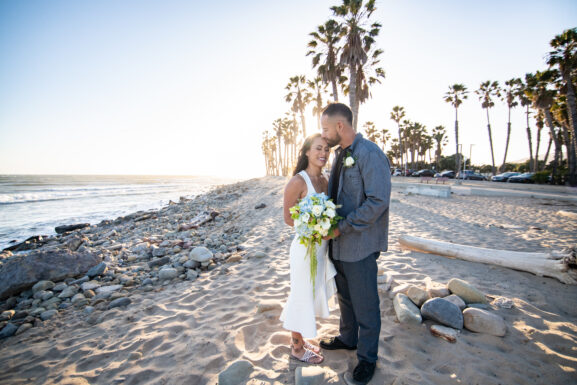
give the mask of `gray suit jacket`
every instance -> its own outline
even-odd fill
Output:
[[[345,262],[355,262],[363,259],[372,253],[379,251],[386,251],[388,247],[389,210],[391,187],[390,164],[388,159],[381,149],[374,143],[365,139],[359,132],[348,150],[356,160],[352,167],[342,166],[336,204],[343,206],[336,211],[343,218],[338,225],[341,235],[332,241],[333,259]],[[328,191],[331,191],[334,181],[332,176],[329,180]],[[333,168],[337,166],[335,161]]]

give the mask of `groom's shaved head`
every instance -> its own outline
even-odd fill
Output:
[[[348,123],[352,126],[353,119],[353,115],[351,109],[347,105],[340,103],[330,103],[324,110],[322,114],[327,116],[332,117],[339,116],[345,118]]]

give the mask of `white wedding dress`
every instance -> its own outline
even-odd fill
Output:
[[[290,248],[290,294],[279,319],[283,322],[283,327],[288,330],[301,333],[304,338],[314,338],[317,334],[315,317],[327,318],[329,314],[329,300],[336,292],[336,286],[334,278],[336,271],[334,266],[328,257],[328,242],[323,240],[321,245],[317,245],[317,271],[315,283],[315,294],[313,298],[313,287],[310,277],[310,260],[306,253],[306,248],[295,235]],[[303,170],[299,174],[305,180],[307,187],[307,196],[311,195],[316,192],[307,173]]]

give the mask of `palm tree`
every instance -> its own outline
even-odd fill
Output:
[[[276,136],[277,142],[276,153],[277,151],[277,167],[280,168],[278,175],[282,174],[285,167],[283,161],[281,153],[281,141],[283,137],[284,129],[283,121],[280,118],[273,121],[273,131]]]
[[[306,89],[306,80],[304,75],[291,77],[289,82],[285,88],[288,92],[289,91],[285,98],[288,103],[292,102],[291,110],[296,113],[300,113],[303,135],[306,139],[306,129],[304,113],[306,107],[310,101],[311,97],[310,93]]]
[[[381,148],[383,151],[383,152],[385,151],[385,147],[387,143],[391,138],[391,136],[388,129],[381,129],[380,134],[381,144]]]
[[[334,14],[343,19],[343,24],[345,39],[340,58],[340,63],[348,67],[349,71],[349,84],[348,89],[350,106],[353,112],[353,128],[357,128],[359,105],[371,95],[368,91],[371,82],[379,82],[378,77],[384,77],[384,72],[380,67],[375,70],[376,76],[367,76],[367,70],[365,66],[368,62],[370,67],[378,65],[378,56],[383,52],[379,50],[373,50],[373,45],[381,27],[379,23],[373,23],[366,29],[369,19],[375,10],[375,0],[368,0],[363,6],[363,0],[343,0],[342,5],[330,7]]]
[[[376,128],[374,123],[370,121],[367,121],[363,126],[365,131],[366,137],[369,140],[377,144],[380,138],[380,133]]]
[[[481,102],[482,108],[486,110],[487,121],[487,125],[489,137],[491,153],[492,161],[492,174],[495,175],[496,173],[494,157],[493,145],[489,114],[489,109],[495,106],[493,99],[495,97],[501,99],[501,90],[497,81],[486,81],[481,84],[479,89],[475,91],[479,98]]]
[[[317,118],[317,123],[319,132],[321,128],[320,121],[322,111],[324,106],[323,97],[327,92],[327,87],[326,83],[323,83],[322,79],[319,75],[312,80],[307,81],[308,89],[309,94],[311,95],[314,102],[313,109],[313,113]]]
[[[552,68],[557,68],[563,81],[563,85],[562,90],[566,97],[568,121],[568,128],[571,132],[572,140],[568,143],[569,167],[570,171],[569,180],[572,187],[577,185],[577,163],[575,152],[577,149],[577,139],[575,136],[577,133],[577,108],[574,84],[575,75],[577,68],[577,28],[564,30],[562,34],[556,36],[551,40],[550,44],[553,49],[548,55],[548,65]]]
[[[446,130],[444,126],[440,125],[434,128],[432,136],[436,144],[435,159],[436,167],[439,171],[440,167],[440,162],[442,153],[442,149],[447,143],[448,139],[446,135]]]
[[[517,99],[522,85],[521,79],[517,78],[513,78],[505,82],[506,88],[504,89],[505,95],[505,100],[507,104],[508,111],[507,135],[503,162],[500,171],[503,172],[505,168],[505,166],[508,150],[510,140],[511,128],[511,109],[518,105]]]
[[[531,99],[534,107],[538,109],[544,115],[546,124],[550,131],[550,136],[555,146],[555,155],[552,166],[553,181],[555,184],[557,177],[557,168],[559,164],[559,159],[561,150],[561,146],[555,129],[554,120],[550,111],[556,96],[556,91],[550,88],[551,85],[556,76],[553,70],[542,71],[538,71],[534,74],[529,73],[525,75],[525,81],[528,86],[526,91]]]
[[[444,102],[450,103],[455,109],[455,140],[456,150],[455,154],[456,162],[456,166],[455,173],[460,169],[460,159],[458,145],[459,147],[458,130],[458,108],[465,99],[467,99],[467,88],[462,84],[455,84],[449,87],[449,91],[445,95]]]
[[[338,103],[338,92],[337,83],[340,78],[343,71],[343,67],[337,60],[340,49],[339,44],[340,40],[343,36],[343,27],[333,19],[329,19],[324,25],[317,26],[317,31],[308,34],[314,38],[308,44],[309,50],[306,55],[312,55],[312,60],[313,68],[317,67],[317,73],[325,84],[331,83],[332,87],[332,96],[334,101]]]
[[[404,152],[402,144],[401,121],[405,116],[404,107],[394,106],[390,115],[390,119],[394,120],[397,124],[398,128],[398,137],[399,143],[398,141],[400,156],[400,169],[406,169],[406,167],[403,167],[403,156]]]
[[[527,95],[528,91],[528,86],[520,78],[520,82],[517,96],[522,106],[526,108],[526,121],[527,127],[526,127],[528,142],[530,158],[529,166],[531,172],[535,172],[537,170],[537,166],[536,162],[533,157],[533,152],[532,135],[529,121],[530,113],[529,109],[531,105],[531,101]],[[538,147],[537,149],[536,155],[538,158]],[[537,139],[539,140],[539,135]]]

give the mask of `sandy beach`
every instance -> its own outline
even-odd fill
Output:
[[[283,329],[278,317],[289,292],[289,247],[294,232],[282,221],[282,196],[286,178],[266,177],[219,187],[191,202],[175,203],[177,209],[160,211],[157,221],[167,221],[171,227],[163,233],[158,226],[147,241],[159,244],[166,240],[177,241],[187,237],[201,245],[203,239],[235,234],[226,253],[212,266],[193,279],[157,280],[145,290],[139,281],[121,290],[132,300],[128,306],[111,308],[98,307],[90,314],[80,307],[70,307],[20,334],[0,340],[0,384],[216,384],[220,373],[236,361],[249,362],[237,384],[295,384],[297,368],[306,366],[289,358],[289,332]],[[406,193],[403,188],[394,185],[391,200],[389,250],[378,259],[379,270],[393,277],[392,289],[379,292],[382,321],[377,368],[371,384],[568,384],[577,382],[577,286],[563,284],[555,280],[501,267],[452,259],[403,249],[396,240],[403,234],[481,247],[528,252],[558,250],[577,245],[577,219],[557,215],[557,211],[577,212],[577,202],[571,200],[500,196],[457,195],[441,198]],[[462,330],[454,344],[434,336],[429,331],[430,320],[416,326],[398,323],[393,306],[392,292],[399,286],[408,284],[423,288],[436,284],[445,285],[452,277],[466,280],[490,298],[504,297],[513,301],[511,309],[489,304],[487,309],[505,319],[507,331],[504,337]],[[356,366],[356,353],[347,351],[329,351],[319,368],[322,379],[317,383],[343,384],[343,374]],[[125,240],[113,250],[126,257],[120,269],[123,274],[137,276],[135,268],[145,262],[129,257],[138,238],[125,235]],[[178,224],[206,207],[218,211],[220,220],[211,221],[192,231],[178,231]],[[339,312],[335,308],[329,319],[317,321],[320,337],[338,333]],[[140,221],[117,229],[117,233],[135,231]],[[189,254],[190,249],[171,248],[176,257]],[[93,228],[83,234],[89,238],[98,230]]]

